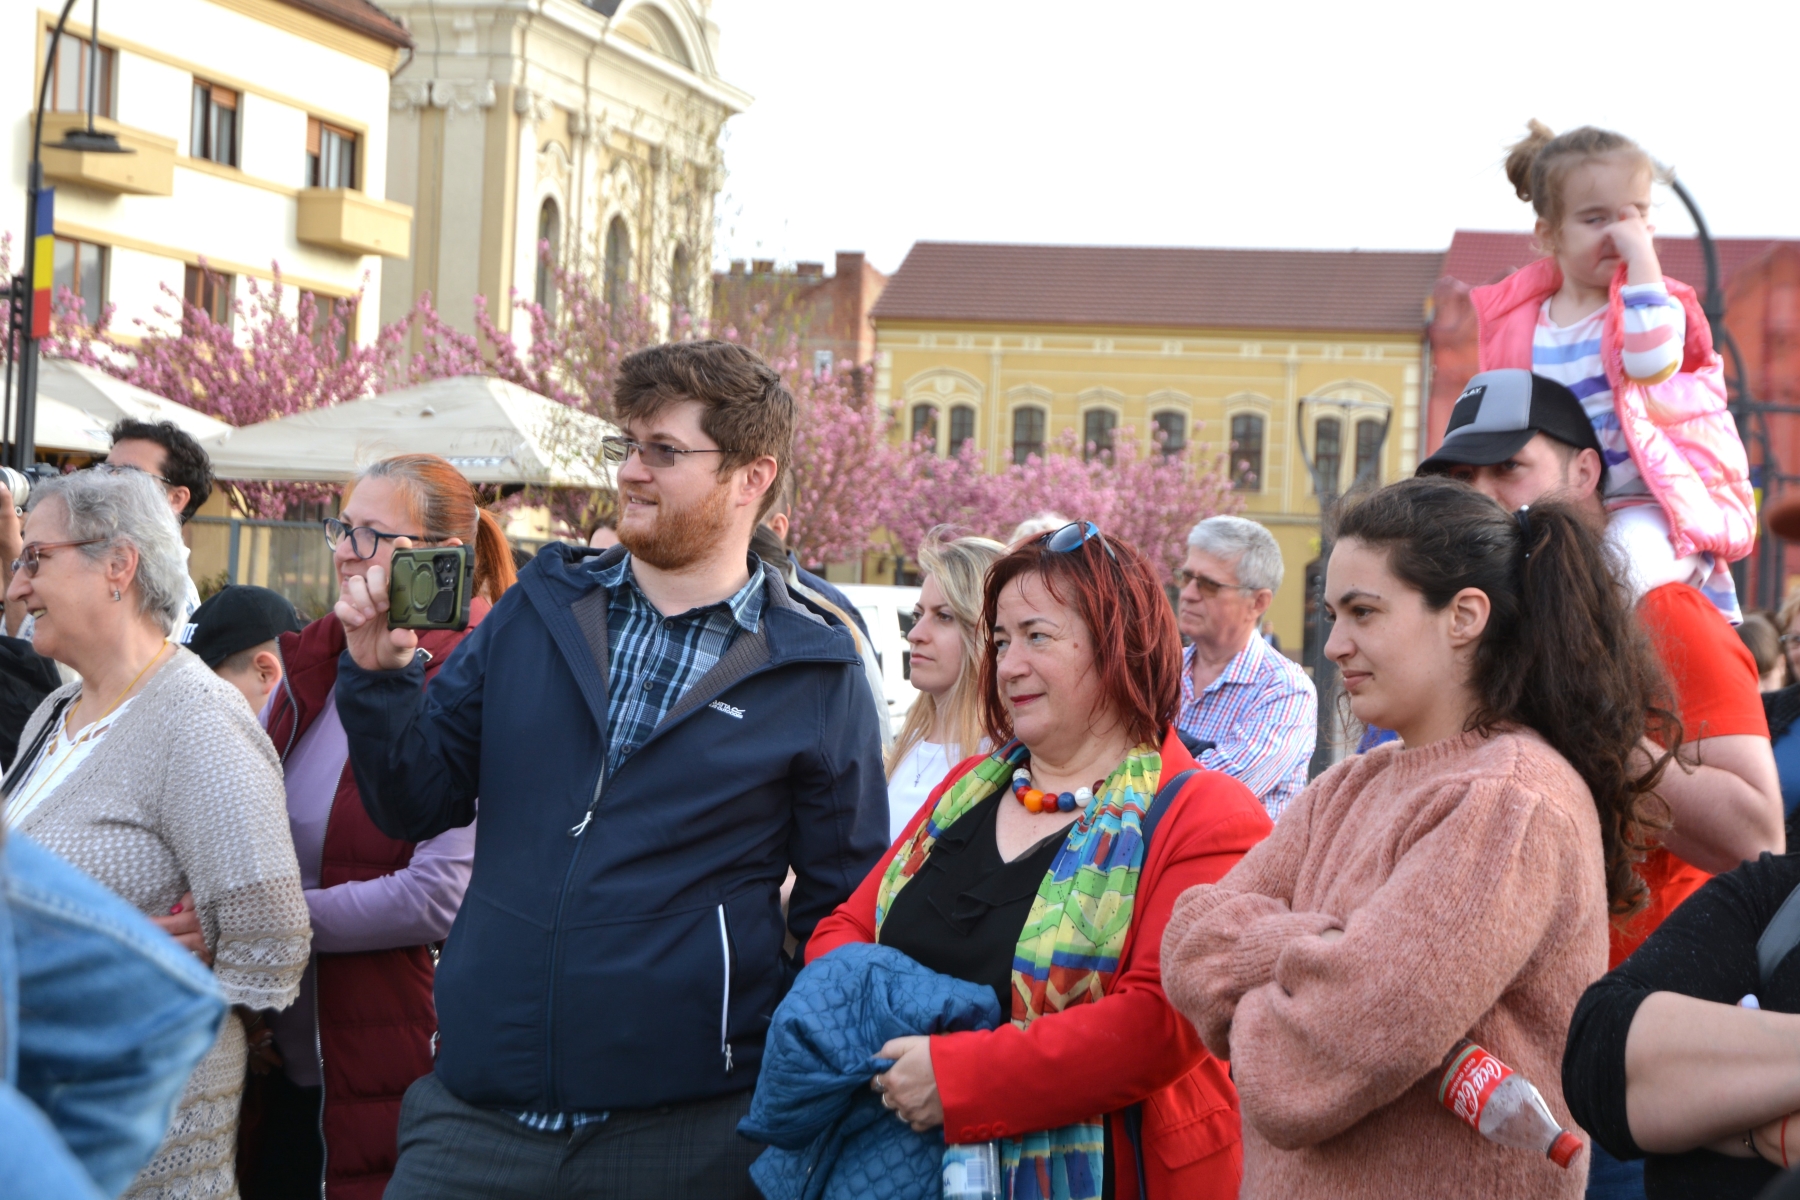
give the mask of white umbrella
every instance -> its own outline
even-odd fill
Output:
[[[151,422],[169,420],[201,442],[230,431],[230,425],[129,383],[118,380],[95,368],[60,359],[40,359],[34,439],[38,447],[103,455],[111,448],[110,428],[122,419],[131,418]]]
[[[228,431],[206,444],[216,475],[227,480],[342,482],[367,463],[398,454],[424,452],[443,456],[474,483],[520,483],[593,489],[613,487],[613,471],[600,461],[600,439],[617,430],[606,422],[508,382],[480,375],[444,379]]]

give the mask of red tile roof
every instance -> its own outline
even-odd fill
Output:
[[[1069,246],[918,242],[889,282],[871,316],[877,322],[899,319],[1007,324],[1092,325],[1180,328],[1418,332],[1424,325],[1424,305],[1441,270],[1443,252],[1347,251]]]
[[[1542,256],[1534,247],[1532,234],[1522,233],[1458,230],[1444,259],[1443,274],[1473,287],[1493,282]],[[1655,240],[1659,259],[1667,274],[1705,292],[1705,266],[1698,240],[1692,237],[1660,237]],[[1728,289],[1735,273],[1767,253],[1780,239],[1723,238],[1714,240],[1719,255],[1723,289]]]
[[[282,0],[288,5],[357,31],[394,46],[409,47],[413,45],[410,35],[404,27],[368,0]]]

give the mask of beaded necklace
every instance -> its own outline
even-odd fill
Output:
[[[1028,768],[1020,765],[1013,773],[1011,786],[1014,795],[1030,814],[1059,811],[1071,812],[1079,808],[1084,808],[1094,795],[1103,789],[1105,782],[1104,778],[1095,781],[1091,788],[1084,786],[1070,792],[1050,793],[1032,787]]]

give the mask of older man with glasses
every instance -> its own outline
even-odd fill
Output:
[[[1236,777],[1257,796],[1273,820],[1307,782],[1306,771],[1316,743],[1317,695],[1305,672],[1256,633],[1282,580],[1283,564],[1273,536],[1260,524],[1240,517],[1218,516],[1203,520],[1190,531],[1186,561],[1175,577],[1180,588],[1177,624],[1189,644],[1184,653],[1181,705],[1176,723],[1185,740],[1208,745],[1196,755],[1202,765]]]

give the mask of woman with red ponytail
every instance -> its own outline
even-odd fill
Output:
[[[468,884],[476,833],[473,823],[415,844],[386,838],[367,817],[348,760],[347,740],[334,701],[338,662],[347,640],[335,614],[331,613],[279,641],[286,675],[265,714],[265,724],[284,765],[289,817],[314,933],[313,956],[297,1003],[272,1019],[278,1064],[263,1082],[261,1112],[247,1115],[247,1153],[240,1159],[245,1200],[305,1197],[329,1200],[379,1200],[397,1159],[396,1135],[402,1095],[414,1080],[432,1070],[437,1024],[432,995],[435,947],[446,938]],[[511,550],[496,518],[480,507],[470,484],[446,459],[409,453],[370,464],[345,490],[340,515],[324,522],[340,581],[390,563],[396,547],[473,545],[475,591],[468,629],[422,633],[428,679],[516,579]]]

